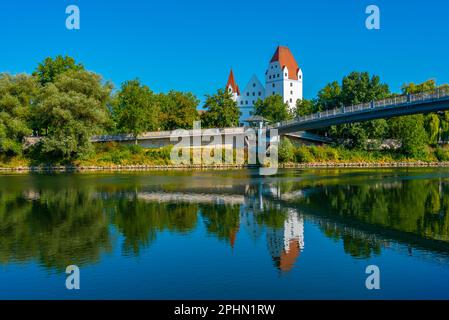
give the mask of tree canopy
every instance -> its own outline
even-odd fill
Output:
[[[72,57],[59,55],[54,58],[48,56],[44,61],[39,64],[33,74],[38,80],[41,85],[45,85],[48,83],[54,82],[57,76],[67,71],[72,70],[77,71],[84,70],[83,64],[77,63]]]
[[[31,115],[31,102],[35,99],[37,92],[37,84],[34,78],[24,74],[13,76],[6,74],[0,74],[0,153],[4,153],[16,155],[22,153],[22,141],[24,137],[33,134],[30,127]]]
[[[205,111],[202,115],[201,118],[204,127],[216,128],[235,127],[239,124],[240,111],[238,107],[236,102],[232,100],[231,94],[227,90],[219,89],[215,94],[211,95],[206,95],[206,100],[204,106]]]
[[[292,114],[290,113],[288,104],[284,102],[282,97],[279,94],[269,96],[263,100],[260,99],[256,101],[254,114],[262,116],[270,122],[273,123],[284,121],[292,118]]]
[[[36,121],[39,127],[44,130],[45,135],[41,143],[41,152],[48,155],[53,159],[72,160],[88,153],[91,149],[91,136],[104,132],[109,121],[107,105],[111,90],[111,85],[102,83],[100,76],[83,70],[79,71],[72,70],[61,74],[55,78],[54,82],[46,85],[38,95],[36,107]]]
[[[140,134],[146,131],[155,131],[159,128],[158,119],[160,108],[158,97],[146,85],[142,85],[139,80],[131,80],[122,84],[121,88],[114,98],[113,103],[113,116],[119,132],[126,133],[132,133],[135,138]]]
[[[194,121],[199,120],[199,116],[197,108],[199,101],[193,94],[189,92],[185,93],[171,90],[168,94],[160,94],[161,104],[160,122],[162,130],[188,129],[192,128]]]

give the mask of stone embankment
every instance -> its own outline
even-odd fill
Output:
[[[106,171],[139,171],[162,170],[211,170],[209,169],[223,170],[254,168],[257,166],[239,165],[110,165],[108,166],[29,166],[7,167],[0,167],[0,172],[73,172]],[[449,162],[425,162],[418,161],[414,162],[328,162],[306,163],[294,163],[280,164],[279,168],[354,168],[386,168],[441,167],[449,167]]]

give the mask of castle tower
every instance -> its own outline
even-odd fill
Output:
[[[296,106],[296,102],[303,99],[303,74],[289,48],[284,46],[278,46],[270,62],[267,70],[265,74],[265,88],[266,97],[277,94],[283,97],[284,102],[288,104],[291,110]]]
[[[226,88],[231,95],[233,100],[236,102],[238,102],[240,95],[240,91],[238,86],[236,82],[234,76],[233,71],[231,68],[230,72],[226,86]]]

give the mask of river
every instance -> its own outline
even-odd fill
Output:
[[[0,299],[317,299],[449,299],[449,171],[445,169],[410,168],[406,169],[285,169],[270,177],[260,177],[257,170],[211,171],[168,171],[117,173],[0,174]],[[68,265],[77,265],[80,271],[80,290],[67,290],[65,285]],[[365,283],[368,276],[366,270],[369,265],[378,266],[380,290],[368,290]]]

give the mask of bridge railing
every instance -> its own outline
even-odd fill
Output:
[[[417,102],[440,100],[438,99],[449,98],[449,87],[447,88],[439,89],[431,91],[414,94],[408,94],[389,98],[377,101],[370,102],[346,107],[342,107],[325,111],[303,116],[290,120],[277,123],[268,127],[274,128],[302,122],[306,122],[319,119],[336,117],[345,114],[364,111],[369,109],[373,110],[387,107],[404,105],[409,104],[413,104]]]

